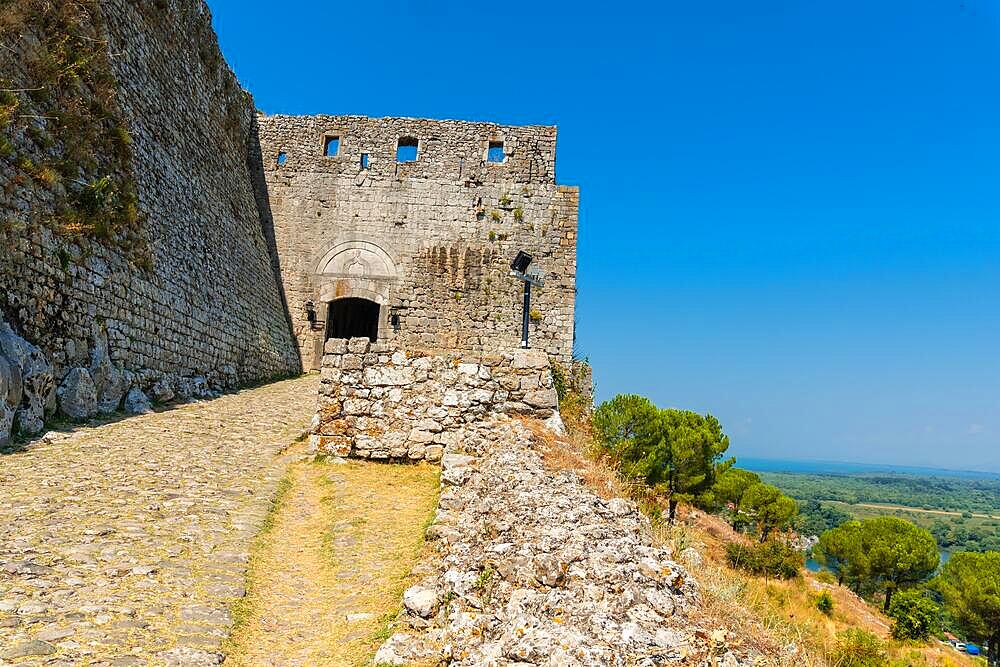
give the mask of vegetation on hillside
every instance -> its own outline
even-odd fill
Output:
[[[621,395],[598,407],[593,416],[593,423],[601,453],[613,460],[616,467],[626,479],[643,481],[652,493],[660,494],[666,499],[669,522],[673,522],[678,502],[690,502],[711,490],[720,471],[726,469],[730,463],[720,461],[729,445],[728,437],[723,433],[719,421],[710,415],[702,416],[690,411],[657,408],[647,399],[633,395]]]
[[[1000,519],[1000,480],[956,477],[952,478],[895,474],[853,474],[781,473],[760,473],[762,479],[778,486],[791,496],[804,500],[838,501],[851,504],[867,503],[904,506],[914,508],[993,515]]]
[[[837,575],[838,583],[846,584],[859,594],[884,593],[883,611],[889,612],[893,593],[898,589],[925,581],[932,576],[940,562],[935,542],[929,532],[901,519],[893,517],[880,517],[860,522],[850,521],[823,533],[813,553],[814,557]]]
[[[949,609],[958,622],[972,636],[982,641],[986,639],[993,650],[990,655],[990,665],[1000,664],[1000,597],[1000,552],[955,554],[944,567],[937,584]]]
[[[730,442],[716,418],[679,410],[661,410],[643,397],[626,394],[598,406],[592,417],[574,405],[566,450],[545,454],[551,464],[579,469],[584,479],[608,496],[618,492],[634,497],[650,515],[661,538],[672,542],[678,555],[695,544],[708,560],[695,568],[710,607],[731,624],[743,624],[742,634],[761,633],[796,649],[779,661],[783,664],[834,666],[972,665],[973,659],[935,641],[943,626],[973,641],[983,642],[1000,623],[995,613],[1000,607],[1000,575],[992,574],[1000,554],[956,554],[938,577],[938,548],[929,530],[897,517],[869,517],[859,522],[840,506],[809,498],[796,502],[782,492],[785,488],[766,483],[774,478],[736,468],[736,460],[723,458]],[[805,573],[799,533],[822,535],[817,552],[832,572]],[[589,463],[572,449],[589,454]]]
[[[795,528],[805,535],[817,535],[852,518],[861,520],[882,516],[896,516],[930,531],[942,551],[1000,551],[1000,480],[956,478],[941,478],[889,475],[836,475],[796,473],[761,473],[761,478],[777,486],[799,501],[800,515]]]

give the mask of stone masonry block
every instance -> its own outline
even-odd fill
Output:
[[[331,338],[324,343],[324,352],[327,354],[345,354],[348,350],[348,343],[347,339]]]

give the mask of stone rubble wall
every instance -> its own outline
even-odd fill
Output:
[[[426,534],[437,549],[413,570],[420,581],[404,593],[404,610],[394,624],[395,633],[377,650],[375,664],[447,664],[455,666],[556,665],[560,667],[686,665],[733,667],[762,663],[723,630],[704,629],[696,584],[667,547],[654,544],[648,520],[631,500],[599,498],[572,473],[545,470],[530,430],[518,420],[498,415],[463,425],[455,441],[447,446],[442,460],[442,492],[436,517]]]
[[[558,399],[545,351],[530,349],[468,360],[458,355],[446,356],[404,351],[385,342],[372,343],[363,338],[327,340],[322,370],[318,411],[313,423],[311,445],[315,451],[329,455],[379,459],[439,461],[446,448],[457,445],[460,431],[469,423],[503,412],[532,415],[544,419],[558,420]]]
[[[131,176],[135,182],[142,236],[149,244],[151,266],[139,266],[122,249],[96,238],[65,236],[45,222],[55,214],[61,183],[49,185],[27,178],[18,165],[58,160],[61,148],[38,140],[50,130],[42,117],[4,130],[13,151],[0,159],[0,327],[0,444],[14,431],[34,435],[58,407],[64,416],[80,419],[121,408],[147,409],[149,399],[211,395],[216,390],[300,372],[301,363],[284,302],[260,157],[254,104],[221,57],[206,4],[201,0],[99,0],[101,24],[94,27],[107,41],[117,105],[131,138]],[[39,39],[29,31],[0,52],[0,75],[18,88],[30,88],[28,66]],[[19,114],[33,114],[31,97],[21,93]]]
[[[531,344],[568,366],[573,347],[579,189],[555,184],[556,128],[544,126],[511,127],[487,123],[400,118],[262,115],[259,119],[262,155],[290,312],[306,368],[320,368],[328,303],[342,297],[363,297],[381,305],[379,337],[409,349],[491,355],[518,347],[521,333],[522,283],[509,276],[509,266],[519,249],[529,252],[547,280],[543,288],[532,290]],[[396,163],[396,141],[405,135],[421,141],[416,162]],[[508,158],[499,164],[485,162],[489,140],[503,139]],[[323,155],[323,138],[329,134],[340,137],[339,154],[330,158]],[[307,304],[314,305],[316,319],[310,322]],[[361,166],[362,153],[369,156],[368,168]]]

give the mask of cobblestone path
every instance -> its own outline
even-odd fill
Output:
[[[249,548],[271,505],[271,498],[288,462],[284,449],[309,426],[318,378],[305,377],[91,428],[84,427],[13,454],[0,454],[0,664],[35,665],[211,665],[231,625],[229,605],[243,593]]]
[[[382,640],[379,633],[397,613],[412,570],[423,548],[423,532],[437,505],[439,468],[426,464],[408,466],[355,461],[335,463],[298,460],[290,466],[279,505],[252,558],[249,596],[237,607],[240,620],[227,651],[226,667],[343,667],[368,665]]]

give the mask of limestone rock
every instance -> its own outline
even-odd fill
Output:
[[[546,427],[558,435],[566,435],[566,429],[560,413],[556,409],[544,422]]]
[[[410,664],[414,656],[413,646],[414,638],[404,633],[394,633],[378,650],[373,661],[375,665],[403,665]]]
[[[401,386],[411,384],[415,381],[414,369],[410,368],[382,367],[371,367],[364,370],[364,378],[366,383],[373,386]]]
[[[206,377],[202,376],[196,376],[191,379],[192,395],[197,398],[210,398],[216,395],[216,393],[212,391],[209,383]]]
[[[330,338],[325,342],[324,351],[327,354],[342,354],[347,352],[347,345],[348,341],[346,339],[334,338]]]
[[[558,409],[558,394],[554,387],[526,393],[524,397],[523,402],[535,409]]]
[[[703,562],[703,559],[700,553],[693,547],[689,547],[680,552],[680,559],[687,565],[693,568],[697,568],[701,566]]]
[[[126,381],[122,373],[116,368],[112,366],[108,372],[106,378],[103,388],[98,390],[98,411],[103,414],[109,414],[118,410],[120,406],[128,388]]]
[[[139,387],[135,386],[130,389],[127,394],[124,401],[124,410],[130,414],[145,414],[153,411],[152,403],[143,391]]]
[[[0,445],[8,442],[12,431],[14,416],[21,399],[21,383],[20,370],[8,362],[4,357],[0,355]]]
[[[412,586],[404,592],[403,602],[406,609],[420,617],[427,618],[432,617],[437,608],[438,596],[434,590],[428,589],[421,586]]]
[[[93,416],[98,411],[98,399],[95,385],[89,371],[84,368],[74,368],[67,374],[59,388],[59,408],[68,417],[79,420],[87,419]]]
[[[0,357],[5,357],[10,366],[20,372],[21,397],[18,404],[12,404],[15,410],[19,433],[27,435],[35,435],[43,430],[45,418],[56,410],[56,386],[52,367],[40,349],[14,333],[9,325],[0,320]]]
[[[4,401],[0,401],[0,445],[8,444],[12,431],[15,412],[14,408]]]
[[[411,442],[420,443],[430,443],[434,441],[435,435],[433,432],[420,430],[419,428],[413,428],[409,434],[408,438]]]
[[[474,456],[449,452],[442,457],[443,488],[435,520],[426,533],[438,549],[418,567],[426,579],[406,592],[404,619],[416,633],[394,636],[380,648],[378,660],[391,664],[412,664],[419,652],[441,647],[429,658],[459,667],[498,664],[595,665],[625,664],[621,658],[637,658],[636,665],[671,664],[687,659],[692,664],[709,664],[709,652],[718,648],[703,639],[706,634],[694,626],[689,613],[698,602],[697,592],[680,564],[670,560],[670,550],[653,544],[649,523],[634,503],[623,499],[600,500],[573,475],[548,471],[533,447],[533,435],[518,421],[502,416],[491,416],[465,425],[463,445]],[[733,656],[737,665],[753,664],[753,656]]]
[[[22,380],[20,368],[10,362],[0,354],[0,400],[15,408],[20,405],[23,391]]]
[[[156,401],[160,403],[166,402],[172,400],[175,396],[174,389],[169,379],[164,377],[154,383],[151,389],[152,398]]]
[[[24,657],[50,655],[56,652],[56,648],[49,642],[38,640],[33,640],[29,641],[23,641],[4,651],[0,656],[7,660],[13,660]]]
[[[520,349],[515,351],[513,356],[512,367],[516,369],[540,369],[548,367],[549,363],[548,357],[543,350],[533,349]]]
[[[368,351],[370,343],[369,338],[359,337],[348,339],[347,346],[349,352],[357,354],[361,354]]]
[[[113,364],[110,358],[106,330],[95,325],[94,330],[94,342],[91,352],[91,363],[88,370],[93,381],[97,397],[97,411],[104,414],[114,412],[118,407],[127,388],[121,372]]]
[[[360,457],[385,459],[436,460],[445,452],[463,449],[466,426],[503,411],[549,418],[548,426],[558,432],[562,427],[557,412],[558,397],[554,388],[548,358],[541,350],[520,351],[515,355],[483,357],[474,362],[456,355],[407,354],[386,342],[370,344],[365,338],[328,344],[323,360],[318,411],[310,433],[321,437],[335,435],[345,439],[344,455],[351,452]],[[444,474],[445,484],[461,485],[468,476],[464,470]],[[315,444],[321,451],[325,448],[318,439]]]

